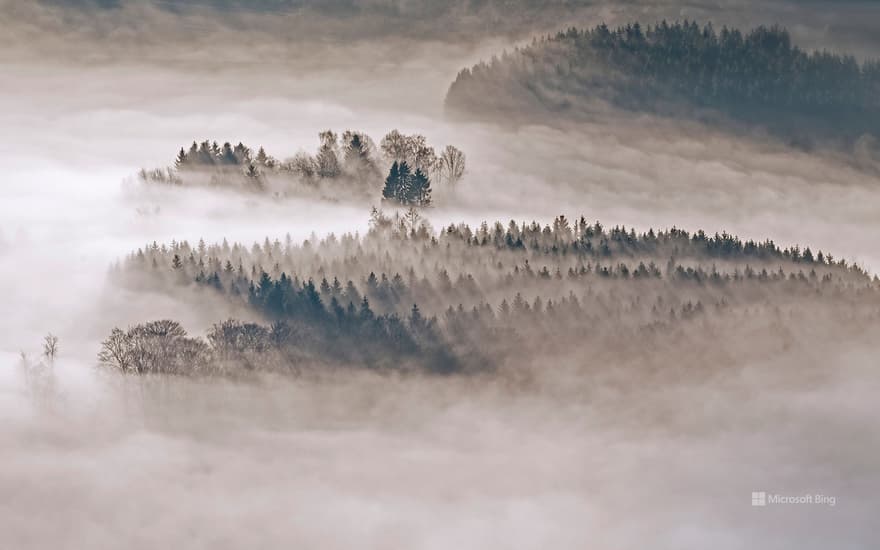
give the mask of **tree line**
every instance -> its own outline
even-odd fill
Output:
[[[840,322],[861,324],[880,321],[880,291],[877,286],[841,287],[822,293],[815,281],[800,274],[770,278],[779,284],[759,299],[746,299],[755,286],[740,294],[706,293],[703,299],[687,299],[659,292],[651,299],[644,292],[628,295],[590,289],[580,297],[572,293],[557,299],[527,298],[520,293],[494,307],[484,301],[469,307],[449,305],[440,316],[425,316],[416,304],[407,315],[375,313],[365,296],[357,307],[351,301],[345,308],[333,297],[326,306],[308,282],[297,289],[286,276],[274,281],[265,278],[249,295],[248,301],[268,319],[264,324],[229,319],[212,325],[205,338],[190,337],[178,322],[163,320],[135,325],[124,330],[116,327],[102,343],[99,359],[101,364],[127,374],[240,375],[256,372],[300,373],[306,369],[343,367],[388,370],[416,370],[439,374],[488,371],[536,354],[535,345],[557,351],[584,346],[597,351],[647,338],[663,338],[684,333],[701,342],[720,324],[766,317],[777,320],[782,314],[795,316],[801,307],[820,306],[840,317]]]
[[[124,372],[231,373],[265,369],[295,372],[306,365],[338,365],[386,369],[423,369],[433,372],[470,372],[494,368],[530,351],[526,346],[558,341],[561,350],[568,345],[603,345],[602,338],[636,337],[644,331],[659,335],[710,316],[715,319],[756,309],[768,312],[808,303],[861,308],[880,317],[880,282],[856,266],[810,250],[742,240],[729,234],[710,235],[676,229],[641,232],[558,216],[551,224],[453,225],[436,232],[420,220],[375,212],[367,235],[328,236],[299,243],[266,240],[261,244],[154,243],[130,255],[113,273],[118,282],[156,291],[181,292],[198,304],[208,300],[249,309],[265,320],[265,324],[227,320],[214,326],[204,339],[187,340],[181,329],[142,325],[115,330],[105,342],[102,361]],[[177,359],[162,360],[166,344]]]
[[[186,242],[154,243],[133,252],[118,268],[118,277],[151,286],[196,284],[246,297],[264,273],[276,280],[284,274],[296,284],[313,279],[325,304],[332,298],[357,305],[365,295],[382,312],[406,313],[403,309],[415,302],[432,311],[440,311],[450,300],[471,303],[481,300],[498,300],[519,287],[542,288],[559,296],[571,286],[597,279],[661,279],[671,282],[690,280],[723,284],[744,279],[777,278],[779,273],[857,282],[869,277],[860,267],[822,252],[796,246],[781,248],[770,240],[758,242],[723,233],[710,236],[702,231],[692,233],[676,228],[638,233],[623,227],[605,228],[600,222],[588,223],[583,216],[573,224],[561,215],[551,225],[531,224],[483,224],[475,230],[466,225],[453,225],[436,232],[406,216],[389,217],[377,211],[367,235],[328,236],[323,239],[296,244],[290,238],[246,245],[225,242],[208,246],[201,240],[195,248]]]
[[[194,142],[187,148],[180,148],[173,167],[139,172],[142,182],[175,185],[205,185],[240,188],[261,192],[293,192],[292,183],[309,188],[329,188],[338,192],[336,198],[345,198],[345,192],[369,196],[381,188],[381,197],[390,203],[420,207],[431,205],[431,183],[436,180],[449,187],[456,186],[465,174],[466,156],[457,148],[449,144],[438,153],[422,135],[405,135],[396,130],[389,132],[378,145],[365,133],[349,130],[341,134],[329,130],[319,133],[319,147],[314,155],[302,152],[283,161],[269,155],[262,146],[255,152],[243,143]]]

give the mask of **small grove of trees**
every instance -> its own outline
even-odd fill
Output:
[[[406,161],[399,162],[395,161],[392,166],[386,179],[382,194],[384,199],[404,205],[424,207],[431,205],[431,182],[427,175],[418,167],[413,173]]]
[[[430,204],[430,182],[432,178],[451,186],[457,185],[465,173],[465,154],[452,145],[446,146],[439,157],[423,135],[404,135],[395,129],[383,138],[379,147],[363,132],[348,130],[341,134],[328,130],[319,133],[319,146],[314,156],[303,151],[284,161],[280,161],[270,155],[261,147],[256,152],[242,143],[193,142],[189,148],[181,148],[172,168],[139,171],[140,180],[149,183],[180,185],[191,183],[221,186],[239,186],[258,191],[278,190],[278,186],[266,185],[271,182],[297,182],[316,187],[326,183],[340,184],[350,189],[373,193],[382,188],[382,173],[396,165],[398,172],[403,164],[406,177],[393,176],[391,187],[383,197],[407,205],[425,206]]]
[[[209,348],[202,340],[189,337],[181,325],[175,321],[167,320],[159,320],[132,327],[125,331],[114,327],[107,339],[103,342],[98,358],[102,364],[110,366],[124,373],[143,374],[178,374],[204,371],[209,363]]]
[[[403,134],[396,130],[392,130],[383,139],[380,144],[383,156],[388,163],[406,164],[412,171],[421,171],[425,174],[433,177],[451,186],[457,184],[465,174],[466,157],[462,151],[451,145],[447,145],[439,156],[433,147],[428,145],[426,137],[418,134],[408,135]]]
[[[357,306],[351,303],[345,308],[333,299],[325,308],[313,286],[298,291],[289,285],[289,278],[276,281],[265,279],[251,293],[251,303],[274,320],[269,326],[230,319],[214,325],[207,334],[207,340],[190,336],[177,321],[162,320],[136,325],[125,330],[114,328],[103,342],[98,357],[100,364],[126,374],[208,375],[253,370],[297,371],[302,364],[334,364],[399,368],[410,365],[441,373],[457,370],[458,364],[436,327],[436,319],[424,317],[416,304],[404,319],[395,314],[376,315],[365,297]],[[299,303],[290,309],[275,301],[290,298]]]

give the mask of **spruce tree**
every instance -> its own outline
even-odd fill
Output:
[[[430,180],[426,174],[421,169],[417,169],[411,178],[411,182],[408,189],[407,203],[413,205],[425,207],[431,205],[431,193]]]
[[[401,204],[408,204],[412,182],[412,176],[409,165],[404,161],[399,164],[398,176],[394,200]]]
[[[386,179],[382,194],[384,199],[391,200],[397,200],[397,196],[400,178],[399,165],[395,160]]]
[[[181,148],[175,160],[175,168],[180,169],[184,168],[187,163],[187,155],[185,149]]]

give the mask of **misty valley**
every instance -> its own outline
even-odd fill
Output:
[[[371,0],[319,1],[0,0],[0,118],[6,131],[0,189],[0,418],[0,550],[317,548],[436,549],[873,549],[880,498],[878,405],[880,333],[880,7],[860,0],[818,1]]]

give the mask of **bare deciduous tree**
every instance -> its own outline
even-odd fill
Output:
[[[438,170],[442,178],[450,185],[454,186],[463,177],[465,170],[466,157],[464,153],[452,145],[448,145],[438,159]]]
[[[431,172],[434,168],[437,161],[437,157],[434,148],[428,145],[426,137],[422,135],[413,135],[406,138],[406,160],[414,170],[421,170],[426,173]]]
[[[43,350],[43,354],[50,362],[54,361],[54,360],[58,353],[59,349],[59,343],[58,337],[50,333],[44,337]]]
[[[406,212],[402,218],[406,221],[402,224],[405,232],[408,228],[410,234],[414,235],[417,229],[422,218],[417,208],[411,206]]]
[[[129,339],[125,332],[118,328],[113,328],[109,337],[103,341],[101,350],[98,356],[99,361],[103,364],[127,373],[131,367],[129,344]]]
[[[405,161],[407,158],[407,152],[408,141],[407,137],[395,129],[390,132],[384,137],[380,143],[380,147],[384,157],[389,163]]]

